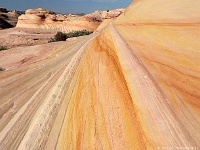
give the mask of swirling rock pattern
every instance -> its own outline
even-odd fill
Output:
[[[86,37],[82,37],[72,41],[49,44],[37,47],[33,46],[31,51],[26,54],[26,59],[21,60],[19,53],[13,53],[18,60],[13,59],[12,63],[18,62],[15,68],[0,73],[1,114],[0,127],[0,149],[48,149],[128,149],[132,150],[157,149],[200,149],[200,78],[200,44],[198,40],[200,36],[200,16],[199,1],[179,0],[175,1],[169,0],[137,0],[132,3],[120,17],[110,23],[100,31]],[[3,61],[2,67],[10,66],[11,60]],[[1,53],[0,61],[7,56],[6,51]]]
[[[25,11],[25,14],[22,14],[18,19],[17,26],[15,27],[24,28],[28,28],[47,29],[57,31],[69,32],[75,30],[81,30],[85,29],[88,30],[93,31],[97,28],[100,23],[99,22],[86,20],[83,16],[73,15],[67,15],[57,14],[53,12],[42,8],[37,8],[39,9],[29,9]]]

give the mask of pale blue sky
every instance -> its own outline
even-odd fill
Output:
[[[40,7],[48,9],[56,12],[65,13],[88,13],[92,12],[96,10],[106,10],[120,8],[125,8],[133,1],[131,0],[0,0],[0,7],[4,7],[8,9],[9,10],[15,10],[13,9],[24,11],[22,10],[26,10],[30,8],[36,8]]]

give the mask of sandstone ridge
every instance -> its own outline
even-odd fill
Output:
[[[74,15],[70,15],[72,14],[67,15],[57,14],[53,12],[42,8],[37,8],[39,9],[29,9],[25,11],[25,14],[22,14],[18,19],[17,27],[24,28],[33,28],[55,30],[66,32],[69,32],[75,30],[82,30],[84,29],[92,31],[96,29],[98,27],[99,23],[94,21],[93,22],[85,20],[82,16]]]
[[[119,16],[123,13],[125,9],[121,8],[121,9],[108,10],[104,11],[98,10],[92,13],[85,15],[84,17],[89,20],[94,20],[102,22],[103,21],[106,19],[111,19],[115,18]]]
[[[0,73],[0,149],[17,149],[21,150],[34,149],[48,149],[67,150],[71,149],[140,150],[173,149],[200,149],[200,127],[200,42],[200,25],[199,0],[135,0],[118,18],[104,26],[103,29],[88,36],[76,38],[75,40],[21,48],[0,52],[0,66],[7,70]]]

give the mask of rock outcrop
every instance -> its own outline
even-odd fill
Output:
[[[31,149],[67,149],[120,149],[125,150],[188,149],[200,149],[200,64],[200,15],[200,0],[135,0],[120,17],[110,23],[102,30],[85,37],[78,38],[72,41],[35,46],[21,49],[0,52],[0,66],[9,70],[0,73],[0,143],[0,149],[18,149],[22,150]]]
[[[115,18],[119,16],[123,13],[125,9],[121,8],[122,9],[108,10],[104,11],[98,10],[92,13],[88,14],[84,16],[87,20],[99,21],[101,22],[105,20],[106,19],[111,19]]]
[[[0,29],[2,29],[11,28],[16,26],[19,15],[19,14],[16,10],[12,11],[9,11],[5,8],[0,8]]]
[[[110,19],[115,18],[122,14],[124,11],[124,9],[120,9],[103,11],[96,11],[93,13],[85,15],[84,16],[80,15],[68,14],[70,15],[57,14],[51,11],[41,8],[37,8],[39,9],[30,9],[26,10],[25,14],[21,15],[18,20],[17,27],[24,28],[31,28],[48,29],[58,31],[69,32],[75,30],[81,30],[85,29],[88,30],[93,31],[106,19]]]
[[[39,9],[29,9],[25,11],[25,14],[21,15],[18,19],[17,27],[24,28],[31,28],[46,29],[58,31],[69,32],[75,30],[81,30],[85,29],[88,30],[93,31],[98,27],[99,23],[100,22],[94,21],[89,21],[85,19],[81,16],[75,15],[67,15],[57,14],[53,12],[42,8],[37,8]]]

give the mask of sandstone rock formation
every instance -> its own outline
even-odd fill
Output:
[[[56,31],[52,31],[46,30],[38,29],[16,28],[10,28],[12,29],[0,30],[0,46],[4,46],[8,48],[20,47],[24,46],[28,46],[39,45],[48,43],[49,39],[53,37],[56,33]]]
[[[75,30],[81,30],[85,29],[88,30],[93,31],[97,28],[100,23],[95,21],[89,21],[85,19],[81,16],[75,15],[67,15],[57,14],[53,12],[42,8],[37,8],[39,9],[29,9],[25,11],[25,14],[21,15],[18,19],[17,27],[24,28],[31,28],[46,29],[58,31],[69,32]]]
[[[161,149],[200,149],[200,58],[200,28],[199,24],[200,18],[200,0],[137,0],[132,3],[120,17],[110,23],[102,30],[85,37],[78,38],[72,41],[29,47],[21,49],[0,52],[0,66],[8,70],[0,73],[0,149],[17,149],[21,150],[34,149],[104,149],[143,150],[148,149],[152,150]]]
[[[16,10],[12,11],[9,11],[5,8],[0,8],[0,30],[2,29],[11,28],[16,26],[19,14]]]
[[[89,20],[91,20],[100,21],[100,22],[105,20],[106,19],[110,19],[115,18],[121,15],[124,11],[124,10],[122,7],[121,9],[109,10],[104,11],[98,10],[90,14],[85,15],[84,17]]]

